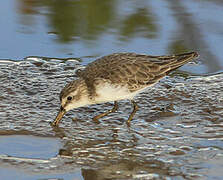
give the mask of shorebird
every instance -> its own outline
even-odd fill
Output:
[[[118,106],[117,101],[127,99],[131,101],[133,105],[133,110],[126,123],[129,124],[138,109],[138,107],[134,99],[135,96],[149,87],[153,85],[172,71],[199,56],[197,52],[190,52],[182,54],[166,56],[155,56],[131,53],[116,53],[100,58],[89,64],[88,64],[84,70],[77,71],[78,79],[72,81],[63,88],[60,94],[60,100],[61,106],[58,114],[55,120],[51,123],[53,126],[57,126],[64,115],[68,111],[75,108],[82,107],[87,105],[103,103],[111,101],[114,101],[114,107],[110,110],[94,117],[93,120],[97,121],[99,119],[117,110]]]

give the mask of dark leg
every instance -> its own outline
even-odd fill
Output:
[[[133,117],[138,109],[139,108],[136,102],[132,100],[131,101],[133,105],[133,110],[129,117],[127,121],[127,125],[129,126],[130,125],[130,121],[134,118]]]
[[[93,118],[94,121],[98,121],[98,119],[103,117],[113,112],[117,111],[118,107],[118,105],[117,101],[114,101],[114,107],[110,110],[108,110],[108,111],[98,115]]]

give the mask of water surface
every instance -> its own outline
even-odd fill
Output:
[[[221,1],[195,1],[191,0],[185,1],[166,0],[133,2],[129,0],[123,1],[116,0],[104,1],[94,0],[72,1],[42,1],[10,0],[0,2],[0,31],[1,37],[0,54],[0,173],[3,179],[14,179],[19,176],[23,179],[149,179],[222,179],[223,157],[223,130],[222,115],[223,111],[222,36],[222,19],[223,5]],[[52,128],[49,124],[55,117],[59,107],[59,93],[66,83],[76,78],[75,71],[97,58],[110,53],[124,51],[150,54],[155,55],[179,53],[189,51],[198,51],[201,57],[193,63],[185,65],[178,71],[164,79],[158,84],[140,95],[136,99],[140,108],[129,128],[125,123],[132,109],[131,104],[127,101],[119,101],[119,111],[101,119],[99,125],[93,122],[92,117],[111,108],[113,103],[108,103],[75,109],[66,114],[58,128]]]

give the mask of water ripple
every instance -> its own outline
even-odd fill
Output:
[[[192,77],[186,80],[182,77],[168,77],[136,98],[140,108],[129,128],[125,123],[132,107],[128,101],[119,102],[120,106],[118,112],[101,119],[99,124],[95,124],[92,120],[93,116],[111,108],[111,104],[109,103],[80,108],[67,113],[59,128],[53,128],[48,124],[55,118],[59,105],[58,95],[63,86],[68,82],[76,78],[74,73],[76,69],[82,68],[78,60],[73,59],[69,60],[49,59],[38,57],[29,57],[22,61],[17,62],[6,60],[0,62],[0,79],[1,83],[0,94],[0,135],[32,135],[44,137],[60,137],[64,146],[58,152],[58,156],[54,158],[49,158],[45,164],[33,160],[29,170],[33,167],[34,171],[55,171],[59,169],[69,171],[78,167],[82,168],[83,172],[90,168],[97,169],[97,173],[106,173],[109,178],[115,177],[124,178],[158,178],[175,176],[186,178],[203,177],[205,168],[223,158],[222,130],[223,124],[222,119],[223,105],[222,100],[223,74],[214,75],[205,77]],[[5,162],[8,157],[3,154],[0,159]],[[11,164],[21,160],[15,158]],[[27,161],[21,159],[25,164]]]

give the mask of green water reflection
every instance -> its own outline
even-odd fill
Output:
[[[30,14],[39,14],[42,12],[38,11],[38,7],[44,7],[48,9],[48,13],[45,14],[52,30],[51,31],[56,34],[59,41],[63,43],[68,43],[77,39],[81,38],[85,40],[96,40],[101,34],[106,32],[111,28],[116,28],[125,41],[137,35],[141,35],[146,38],[155,38],[157,34],[158,29],[155,23],[155,14],[151,12],[151,9],[141,2],[139,7],[134,7],[130,14],[124,15],[119,12],[117,0],[108,0],[104,1],[98,0],[67,1],[62,1],[58,0],[52,1],[35,1],[19,0],[21,11],[20,12],[27,15]]]

